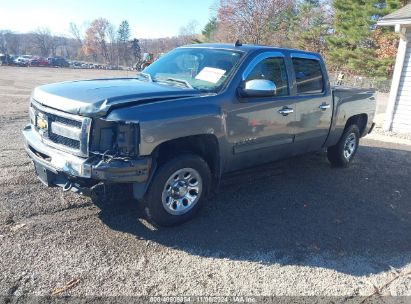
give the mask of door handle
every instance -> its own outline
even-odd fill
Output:
[[[282,114],[283,116],[287,116],[295,111],[291,108],[285,107],[283,108],[279,110],[278,109],[278,113]]]
[[[323,104],[319,106],[320,109],[324,111],[330,108],[332,106],[329,104]]]

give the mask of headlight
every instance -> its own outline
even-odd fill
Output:
[[[113,149],[114,132],[113,128],[102,128],[100,131],[99,151],[103,152],[108,151],[112,151]]]
[[[140,132],[138,123],[125,122],[107,121],[103,119],[94,120],[92,135],[91,146],[91,151],[95,151],[97,154],[106,153],[113,156],[132,157],[139,155],[139,141]]]
[[[139,135],[139,128],[137,124],[133,123],[125,123],[121,122],[117,124],[115,144],[115,151],[122,156],[134,156],[138,155]]]

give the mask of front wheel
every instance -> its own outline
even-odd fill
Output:
[[[211,177],[210,169],[207,164],[201,157],[191,154],[185,154],[172,159],[160,166],[152,181],[144,200],[144,207],[147,218],[154,224],[162,226],[171,226],[185,222],[193,218],[203,203],[208,193]]]
[[[359,145],[360,133],[359,129],[357,125],[350,125],[344,132],[341,138],[338,143],[334,146],[328,148],[327,153],[328,158],[331,163],[332,164],[338,167],[347,167],[353,159],[357,151]]]

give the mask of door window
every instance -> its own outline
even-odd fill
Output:
[[[247,77],[245,81],[248,81],[258,79],[270,80],[275,84],[277,88],[276,92],[276,96],[288,96],[289,94],[288,81],[286,67],[284,60],[284,58],[276,57],[271,57],[263,60],[257,64]]]
[[[297,58],[292,59],[296,77],[297,85],[297,94],[312,94],[319,93],[323,92],[324,88],[324,81],[321,66],[318,60],[311,59]]]

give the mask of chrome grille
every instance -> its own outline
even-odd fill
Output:
[[[53,121],[62,123],[63,124],[75,127],[81,129],[82,123],[83,122],[69,119],[59,116],[54,115],[52,114],[48,114],[49,118]]]
[[[74,155],[85,157],[88,157],[89,138],[91,123],[91,118],[74,115],[59,111],[41,105],[33,99],[31,103],[30,114],[31,122],[35,129],[41,137],[42,141],[46,144],[53,147],[70,153]]]
[[[80,150],[80,142],[79,140],[75,140],[59,135],[55,134],[50,132],[49,137],[49,138],[52,142],[66,146],[71,148],[74,149]]]

